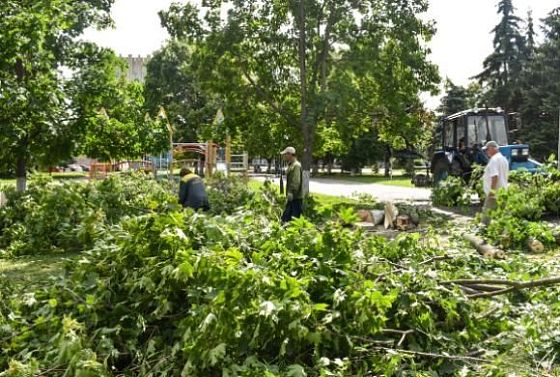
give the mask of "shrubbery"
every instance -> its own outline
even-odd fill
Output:
[[[491,211],[489,215],[492,221],[488,227],[482,229],[484,236],[495,244],[506,249],[525,249],[531,240],[537,240],[549,247],[555,245],[558,231],[542,220],[547,216],[558,216],[560,212],[560,171],[553,166],[547,165],[542,168],[541,172],[533,174],[522,170],[510,172],[510,185],[508,189],[500,191],[497,196],[497,209]],[[471,182],[467,185],[458,177],[449,177],[434,188],[432,194],[432,200],[434,204],[450,207],[467,206],[471,204],[470,197],[476,191],[483,202],[484,195],[481,191],[482,168],[478,167],[472,174]]]
[[[437,205],[449,207],[463,207],[471,205],[471,193],[464,181],[460,178],[452,176],[448,176],[446,179],[438,183],[433,189],[431,198],[434,205]]]
[[[0,365],[5,367],[12,358],[25,365],[103,375],[243,376],[366,375],[393,375],[408,369],[410,376],[421,371],[458,370],[460,364],[435,362],[431,357],[411,359],[399,353],[385,350],[397,346],[440,353],[466,354],[498,326],[505,326],[498,317],[488,317],[475,320],[472,314],[483,309],[484,303],[470,301],[425,275],[433,266],[422,262],[436,255],[437,251],[420,242],[418,235],[407,236],[391,242],[381,238],[370,238],[334,223],[318,227],[301,218],[285,229],[265,216],[247,210],[228,216],[207,217],[187,211],[152,214],[126,220],[113,230],[113,237],[98,242],[96,247],[84,255],[79,264],[69,269],[69,277],[53,282],[52,286],[38,291],[10,308],[16,319],[8,321],[6,312],[0,312],[1,338],[11,338],[4,345]],[[400,272],[395,263],[411,266]]]
[[[107,231],[107,227],[125,217],[130,217],[153,211],[160,212],[175,204],[176,200],[169,190],[147,176],[134,174],[125,176],[112,176],[103,181],[82,183],[53,181],[47,178],[34,178],[31,182],[28,190],[23,193],[16,192],[14,188],[8,188],[5,192],[8,202],[0,210],[0,255],[36,254],[57,251],[77,251],[91,247],[98,236]]]
[[[284,200],[269,183],[254,192],[230,178],[208,183],[208,192],[216,201],[227,193],[239,199],[214,208],[215,215],[179,209],[174,195],[155,181],[133,176],[97,183],[67,185],[39,182],[23,195],[10,193],[11,204],[1,211],[3,224],[40,224],[43,230],[52,211],[52,235],[85,226],[87,216],[97,213],[103,231],[88,232],[89,242],[78,241],[82,251],[79,262],[68,263],[66,272],[33,291],[0,277],[0,371],[0,376],[246,376],[250,377],[337,376],[362,376],[505,375],[514,369],[507,357],[523,355],[527,368],[538,367],[556,344],[555,338],[542,338],[556,327],[560,311],[556,307],[527,309],[531,300],[519,292],[514,298],[520,305],[469,299],[448,280],[480,275],[517,277],[529,270],[532,277],[545,276],[556,266],[527,266],[521,262],[477,259],[461,253],[450,259],[430,235],[408,234],[391,241],[345,227],[344,220],[354,214],[343,210],[332,222],[316,202],[308,208],[318,222],[300,218],[284,228],[277,220]],[[537,300],[557,300],[557,288],[534,296]],[[52,237],[42,236],[40,245],[57,241],[56,250],[68,246]],[[35,242],[22,236],[10,240],[24,245]],[[56,203],[55,194],[63,194],[79,203],[66,200]],[[28,205],[34,215],[21,215],[17,210]],[[31,228],[27,234],[39,237],[39,232]]]
[[[549,216],[558,216],[560,205],[560,173],[554,166],[544,166],[541,172],[534,174],[524,171],[515,171],[510,173],[510,187],[506,190],[501,190],[497,196],[497,209],[490,212],[491,222],[488,228],[484,229],[484,233],[490,240],[504,248],[510,248],[525,249],[530,240],[537,240],[549,247],[554,246],[556,242],[555,231],[550,224],[542,220]]]

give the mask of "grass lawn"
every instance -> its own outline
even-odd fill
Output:
[[[89,177],[87,172],[80,173],[82,172],[61,172],[59,173],[40,173],[35,175],[47,176],[51,176],[53,179],[62,180],[83,179]],[[16,179],[0,179],[0,185],[16,185]]]
[[[15,186],[16,184],[16,180],[14,179],[0,179],[0,186],[7,185],[11,185]]]
[[[0,278],[5,278],[9,281],[25,285],[31,285],[43,283],[53,276],[62,274],[64,271],[64,266],[67,261],[75,260],[80,257],[80,253],[55,253],[51,254],[21,257],[10,259],[0,259]]]
[[[351,182],[366,183],[371,183],[403,187],[414,187],[411,181],[411,178],[406,176],[398,175],[393,176],[393,180],[382,175],[370,175],[352,176],[344,174],[332,174],[330,175],[319,175],[318,178],[323,178],[327,179],[330,178],[334,179],[347,181]]]

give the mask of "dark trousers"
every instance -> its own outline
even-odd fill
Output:
[[[289,222],[290,221],[294,218],[300,218],[303,212],[303,200],[301,199],[295,199],[287,202],[284,212],[281,219],[283,223]]]

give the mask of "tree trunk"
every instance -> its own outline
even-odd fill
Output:
[[[483,240],[474,235],[465,233],[462,237],[466,240],[474,247],[479,254],[485,257],[496,258],[500,259],[505,257],[505,252],[492,246],[488,244]]]
[[[266,169],[266,174],[270,174],[270,173],[272,170],[272,158],[268,158],[267,157],[266,162],[268,165]]]
[[[300,107],[300,125],[303,137],[304,149],[302,158],[303,176],[303,191],[305,195],[309,193],[309,188],[310,170],[312,163],[313,134],[312,125],[308,123],[307,98],[307,78],[306,55],[306,43],[305,0],[300,0],[299,3],[299,48],[300,86],[300,94],[301,98]]]
[[[332,174],[332,170],[334,161],[333,155],[332,157],[331,153],[328,153],[327,156],[327,174]]]
[[[304,138],[304,150],[302,163],[303,171],[303,189],[304,195],[308,195],[309,191],[310,172],[312,164],[312,151],[313,137],[311,127],[304,123],[302,126],[302,130]]]
[[[16,163],[16,182],[17,190],[18,192],[22,192],[26,190],[26,179],[27,175],[26,166],[26,161],[24,156],[18,156]]]
[[[385,177],[390,177],[392,174],[392,166],[391,159],[392,155],[391,148],[387,146],[386,150],[384,163],[385,167],[385,171],[384,173]]]
[[[317,159],[313,159],[313,162],[312,173],[314,176],[318,175],[319,171],[319,163]]]

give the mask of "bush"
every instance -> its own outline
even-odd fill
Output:
[[[508,357],[522,358],[528,370],[540,367],[558,341],[552,335],[559,324],[558,288],[532,292],[518,292],[490,300],[470,299],[449,281],[474,277],[509,279],[541,278],[559,269],[555,262],[523,264],[514,256],[506,261],[482,259],[465,253],[436,249],[432,234],[405,234],[391,241],[344,227],[354,213],[341,209],[338,220],[315,224],[301,218],[284,227],[277,220],[283,199],[270,184],[246,198],[245,206],[231,206],[216,216],[179,209],[168,190],[152,181],[137,181],[144,189],[129,187],[131,177],[118,177],[116,182],[103,182],[108,196],[99,194],[98,184],[47,186],[35,196],[26,193],[10,204],[12,218],[17,218],[16,207],[32,202],[38,207],[51,201],[37,198],[52,197],[62,187],[92,200],[71,209],[55,206],[59,217],[97,202],[103,216],[98,223],[111,230],[92,234],[92,249],[81,252],[79,263],[68,264],[66,272],[33,291],[15,286],[12,279],[0,279],[0,372],[0,376],[213,376],[282,377],[305,376],[393,376],[506,375],[519,369],[508,363]],[[122,215],[118,223],[110,223],[104,213],[112,205],[126,206],[135,216]],[[149,199],[161,195],[170,201],[154,210]],[[146,201],[128,195],[131,190],[149,197]],[[213,187],[237,187],[235,181]],[[489,362],[468,362],[475,357]],[[113,213],[116,220],[121,212],[118,207]]]
[[[94,241],[109,225],[114,224],[124,218],[154,211],[159,212],[175,205],[176,201],[171,192],[152,179],[143,175],[110,176],[105,181],[93,182],[63,182],[37,177],[32,178],[28,190],[22,193],[17,192],[12,188],[6,191],[7,204],[0,209],[0,255],[9,256],[46,253],[60,251],[78,251],[92,247]]]
[[[220,173],[216,173],[211,177],[206,179],[206,187],[212,214],[217,214],[232,213],[246,205],[254,198],[255,192],[249,188],[247,179],[242,177],[232,176],[227,177]]]
[[[510,215],[500,215],[492,218],[492,221],[485,231],[487,238],[505,249],[509,249],[514,248],[519,250],[527,248],[529,240],[534,239],[540,241],[547,247],[555,245],[556,240],[552,229],[546,223],[523,220]]]
[[[485,231],[486,237],[495,243],[506,249],[512,248],[523,249],[527,247],[527,244],[530,239],[535,239],[540,241],[547,246],[551,246],[556,242],[552,230],[549,225],[540,221],[546,208],[543,202],[543,190],[534,186],[519,186],[519,183],[512,183],[507,190],[500,190],[497,195],[497,208],[489,213],[491,219],[491,223]]]
[[[9,311],[17,314],[8,319],[7,312],[0,312],[1,335],[12,339],[0,356],[0,369],[9,362],[40,366],[42,370],[55,366],[63,371],[82,368],[94,375],[277,376],[310,375],[394,375],[408,369],[410,376],[423,370],[457,372],[461,365],[435,364],[431,358],[416,357],[413,361],[397,352],[387,352],[378,345],[453,354],[467,354],[488,334],[487,328],[503,326],[501,321],[488,317],[473,318],[483,307],[439,284],[437,279],[425,277],[430,268],[423,261],[436,255],[436,251],[422,244],[418,235],[402,237],[395,241],[368,237],[332,222],[318,227],[301,218],[285,229],[265,216],[248,211],[225,217],[194,216],[191,211],[147,215],[127,220],[114,230],[115,236],[97,244],[96,249],[85,254],[68,278],[35,293],[32,300],[15,300]],[[409,264],[411,268],[395,271],[395,262]],[[35,324],[32,332],[23,331],[29,322]],[[404,338],[399,331],[416,329]]]
[[[440,182],[433,188],[431,198],[434,205],[449,207],[463,207],[471,205],[471,192],[462,179],[457,177],[449,176],[445,180]]]

